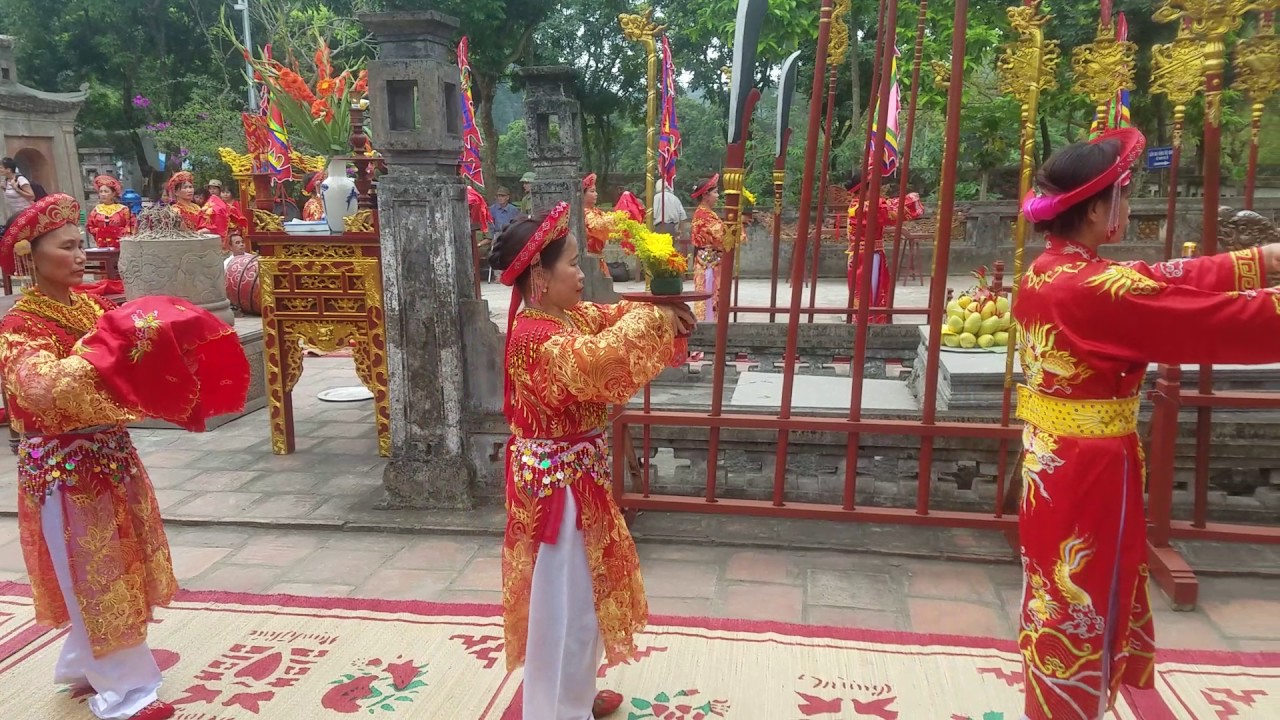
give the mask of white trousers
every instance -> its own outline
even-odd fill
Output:
[[[102,658],[94,658],[81,611],[74,589],[66,547],[61,489],[45,499],[41,514],[42,530],[70,618],[70,627],[55,669],[54,680],[55,684],[88,685],[97,693],[87,703],[94,716],[103,720],[126,720],[156,700],[161,681],[161,674],[147,643],[116,651]]]
[[[577,502],[568,488],[560,490],[567,493],[557,544],[541,544],[536,558],[530,598],[528,638],[524,676],[523,720],[590,720],[596,691],[596,677],[603,654],[603,643],[598,626],[591,575],[588,568],[583,531],[577,527]]]

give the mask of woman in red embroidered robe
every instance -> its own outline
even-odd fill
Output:
[[[185,226],[189,229],[194,231],[202,229],[202,207],[194,201],[195,195],[194,177],[190,172],[181,171],[174,174],[166,184],[166,198],[169,202],[173,212],[180,216]]]
[[[119,202],[122,188],[118,180],[110,175],[99,175],[94,182],[100,202],[88,214],[86,230],[97,248],[118,249],[120,238],[136,233],[136,223],[130,210]]]
[[[724,274],[721,259],[727,248],[725,244],[725,225],[715,210],[719,197],[718,185],[720,176],[716,174],[698,185],[691,193],[692,198],[699,203],[695,211],[691,227],[691,242],[694,247],[694,283],[696,292],[712,292],[712,300],[694,303],[693,311],[699,321],[714,322],[719,290]]]
[[[1024,199],[1023,212],[1048,239],[1047,249],[1024,274],[1013,310],[1026,385],[1019,388],[1018,416],[1024,420],[1023,491],[1020,519],[1024,588],[1019,644],[1025,661],[1025,717],[1035,720],[1096,720],[1107,711],[1121,685],[1149,688],[1153,685],[1154,629],[1147,589],[1146,532],[1143,509],[1144,461],[1136,429],[1140,389],[1149,363],[1256,363],[1280,361],[1280,294],[1264,288],[1266,271],[1280,271],[1280,245],[1153,265],[1107,261],[1098,256],[1098,247],[1123,237],[1128,221],[1128,183],[1132,164],[1141,156],[1144,140],[1136,129],[1111,131],[1092,143],[1065,146],[1045,163],[1036,182],[1041,194]]]
[[[871,276],[871,288],[872,308],[888,306],[890,285],[897,280],[889,277],[889,269],[886,257],[884,239],[885,230],[897,222],[901,214],[898,199],[880,197],[878,204],[878,227],[875,240]],[[870,226],[865,223],[858,229],[861,218],[859,194],[863,180],[861,175],[855,173],[845,185],[849,194],[849,202],[847,230],[849,244],[847,277],[850,295],[857,308],[863,268],[862,251],[866,248],[865,235]],[[909,220],[921,217],[923,208],[916,193],[907,195],[905,206],[905,219]],[[876,324],[885,324],[889,320],[885,313],[873,312],[869,315],[869,322]]]
[[[603,254],[607,243],[618,234],[615,220],[612,214],[598,207],[597,175],[591,172],[581,182],[585,232],[587,236],[586,249],[587,253],[597,256],[602,274],[606,277],[610,276]]]
[[[103,720],[163,720],[174,715],[174,707],[157,699],[161,675],[145,639],[154,608],[169,604],[177,588],[168,547],[153,489],[124,425],[142,416],[163,417],[188,427],[203,427],[203,418],[243,406],[249,367],[232,330],[208,313],[165,298],[144,298],[116,311],[106,299],[71,291],[83,278],[85,258],[78,229],[79,205],[65,194],[44,197],[14,217],[0,234],[0,267],[12,272],[19,261],[30,267],[36,287],[19,298],[0,323],[0,370],[12,429],[22,434],[18,460],[20,541],[31,584],[37,623],[51,627],[70,626],[54,672],[54,682],[90,689],[89,710]],[[194,320],[199,334],[174,337],[171,325]],[[195,370],[206,358],[210,376]]]
[[[610,492],[610,445],[604,434],[610,405],[623,404],[666,366],[682,359],[686,342],[676,336],[690,331],[694,322],[687,308],[626,303],[599,305],[580,301],[583,284],[576,239],[569,235],[568,204],[561,203],[541,221],[526,219],[513,223],[496,239],[490,261],[513,290],[507,337],[505,411],[513,432],[507,452],[506,500],[508,517],[503,554],[503,594],[507,663],[510,670],[524,664],[523,716],[532,720],[583,720],[615,712],[623,699],[615,692],[596,693],[595,682],[602,655],[607,663],[620,663],[636,651],[633,635],[647,623],[647,606],[635,547]]]
[[[323,178],[320,172],[314,172],[309,175],[305,185],[304,192],[308,198],[303,208],[302,217],[303,221],[319,221],[324,219],[324,211],[323,200],[319,191],[319,185]]]

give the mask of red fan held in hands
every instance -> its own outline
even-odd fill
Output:
[[[242,410],[246,401],[250,377],[249,364],[234,329],[205,310],[181,298],[154,296],[131,301],[101,316],[94,330],[81,339],[74,350],[97,369],[105,386],[117,402],[148,417],[164,420],[192,431],[204,431],[208,418]]]

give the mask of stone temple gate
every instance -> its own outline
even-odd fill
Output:
[[[0,36],[0,154],[14,158],[23,174],[50,192],[65,192],[80,196],[79,161],[75,136],[75,119],[87,95],[87,89],[70,93],[43,92],[20,83],[15,54],[15,37]]]

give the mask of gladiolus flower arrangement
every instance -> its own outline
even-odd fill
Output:
[[[331,156],[351,153],[349,139],[351,132],[350,110],[353,102],[359,102],[367,91],[366,71],[347,69],[335,75],[330,50],[325,40],[317,36],[318,46],[314,54],[316,73],[314,83],[308,83],[295,58],[286,65],[274,59],[264,57],[256,58],[242,47],[242,52],[253,68],[254,73],[269,89],[272,103],[279,108],[292,139],[299,140],[312,151]]]
[[[682,278],[687,270],[687,259],[677,251],[670,234],[654,232],[642,224],[633,220],[625,213],[619,213],[622,217],[617,220],[617,226],[621,235],[621,245],[625,251],[637,257],[650,278]]]

